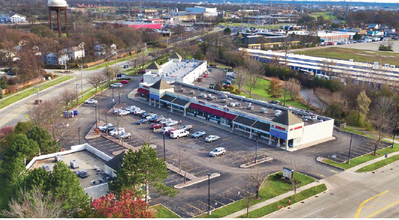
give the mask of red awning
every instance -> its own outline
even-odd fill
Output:
[[[226,112],[218,110],[214,109],[212,112],[212,114],[217,116],[222,117],[226,114],[224,113]]]
[[[149,90],[144,89],[142,88],[138,88],[137,92],[144,94],[149,95]]]
[[[211,113],[213,109],[209,107],[203,106],[199,109],[202,111],[209,113]]]
[[[234,120],[237,116],[233,114],[227,113],[225,113],[225,115],[223,117],[230,120]]]
[[[200,109],[201,107],[202,106],[194,103],[191,103],[189,107],[189,108],[196,109]]]

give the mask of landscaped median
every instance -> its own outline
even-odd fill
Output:
[[[250,199],[249,206],[253,206],[254,205],[270,199],[285,193],[292,191],[292,184],[287,181],[282,179],[282,171],[274,174],[269,175],[263,184],[259,192],[259,195],[261,199],[257,200],[252,198]],[[246,208],[246,199],[240,200],[220,208],[212,212],[211,215],[202,215],[197,217],[206,218],[219,218],[224,217],[242,210]],[[296,172],[293,177],[301,182],[298,188],[309,184],[315,181],[315,179],[306,175]]]
[[[180,218],[180,216],[179,216],[173,212],[162,205],[156,205],[152,207],[150,207],[154,209],[153,213],[155,218]]]
[[[363,167],[355,171],[358,172],[369,172],[374,171],[385,166],[390,164],[399,160],[399,155],[395,155],[391,157],[389,157],[387,158],[374,163]]]
[[[356,166],[372,160],[380,157],[385,156],[386,152],[388,154],[392,153],[397,152],[399,151],[399,145],[397,144],[396,143],[392,149],[392,147],[388,147],[383,149],[377,150],[377,154],[376,156],[371,154],[364,155],[350,160],[350,163],[340,163],[327,159],[325,159],[321,162],[343,169],[349,169]]]
[[[1,109],[11,104],[16,102],[29,96],[37,93],[38,91],[37,87],[36,86],[31,88],[23,90],[23,91],[4,99],[0,104],[0,109]],[[63,76],[54,79],[48,82],[46,82],[40,85],[39,90],[40,91],[41,91],[48,88],[71,79],[75,77],[71,76]]]
[[[295,198],[292,196],[287,197],[277,202],[267,205],[263,207],[250,212],[249,211],[248,217],[251,218],[260,218],[271,213],[276,211],[280,209],[291,205],[311,197],[316,195],[327,190],[326,185],[324,184],[320,184],[322,185],[315,186],[296,194]],[[245,214],[238,217],[243,218],[247,217],[247,215]]]

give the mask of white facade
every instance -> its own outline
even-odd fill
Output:
[[[326,121],[317,123],[305,126],[303,129],[302,142],[303,145],[308,144],[314,142],[318,140],[322,140],[327,138],[331,138],[333,135],[334,120],[328,120]]]
[[[85,57],[85,52],[84,50],[79,48],[80,47],[71,47],[73,48],[68,48],[63,50],[68,53],[70,59],[75,60]]]
[[[0,23],[25,23],[26,21],[26,16],[21,15],[16,13],[10,12],[0,12]]]
[[[191,84],[199,77],[207,71],[207,61],[195,61],[177,62],[177,59],[171,59],[166,63],[160,66],[160,69],[156,70],[148,70],[143,76],[143,82],[150,84],[152,84],[158,81],[162,78],[168,83],[172,83],[176,81]]]
[[[186,8],[186,12],[190,13],[199,14],[203,13],[205,17],[216,17],[218,15],[217,8],[209,8],[198,6],[193,7],[195,8]]]

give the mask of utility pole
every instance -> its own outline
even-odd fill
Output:
[[[78,127],[78,133],[79,145],[81,144],[80,137],[80,128],[82,127]]]
[[[211,215],[211,211],[210,200],[210,179],[211,173],[207,173],[208,177],[208,215]]]
[[[112,102],[114,103],[115,102],[114,97],[114,87],[112,87]]]
[[[348,157],[347,164],[349,164],[350,160],[351,149],[352,141],[353,134],[351,133],[350,145],[349,148]]]
[[[77,107],[79,104],[79,100],[78,89],[78,85],[80,84],[76,84],[76,92],[77,102],[76,100]]]
[[[397,127],[398,119],[396,119],[395,124],[395,126],[393,132],[394,136],[393,134],[393,141],[392,148],[394,148],[395,141],[394,143],[395,140],[395,137],[396,133],[395,132]]]
[[[164,160],[166,163],[166,152],[165,137],[165,132],[163,132],[163,154]]]
[[[257,157],[258,151],[258,147],[259,133],[258,136],[256,138],[256,143],[255,158],[255,166],[257,163]]]
[[[84,49],[85,43],[83,42],[80,44],[79,45],[80,49],[83,50],[82,58],[81,73],[81,93],[83,96],[83,74],[84,58],[84,52],[85,54]]]
[[[95,115],[96,125],[96,129],[98,127],[97,120],[97,105],[93,106],[95,107]]]

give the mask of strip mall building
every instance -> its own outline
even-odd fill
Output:
[[[246,103],[251,102],[252,106],[257,105],[255,109],[262,107],[268,111],[282,110],[282,114],[278,116],[265,117],[254,112],[244,111],[240,109],[232,108],[206,101],[193,96],[189,96],[178,92],[170,85],[162,79],[153,84],[141,83],[137,91],[141,99],[145,99],[149,105],[160,108],[164,108],[171,112],[180,112],[185,116],[199,118],[213,122],[219,126],[224,126],[229,128],[234,132],[239,132],[247,135],[252,139],[260,138],[270,145],[283,148],[287,150],[294,150],[307,147],[334,139],[333,134],[334,120],[323,116],[318,116],[320,121],[315,123],[311,122],[305,122],[299,117],[302,115],[312,115],[312,113],[308,113],[298,109],[292,109],[258,100],[244,98],[231,94],[226,94],[232,100],[236,99]],[[189,89],[197,89],[207,93],[214,93],[214,95],[219,97],[224,93],[217,91],[178,82],[174,86],[188,86]]]

